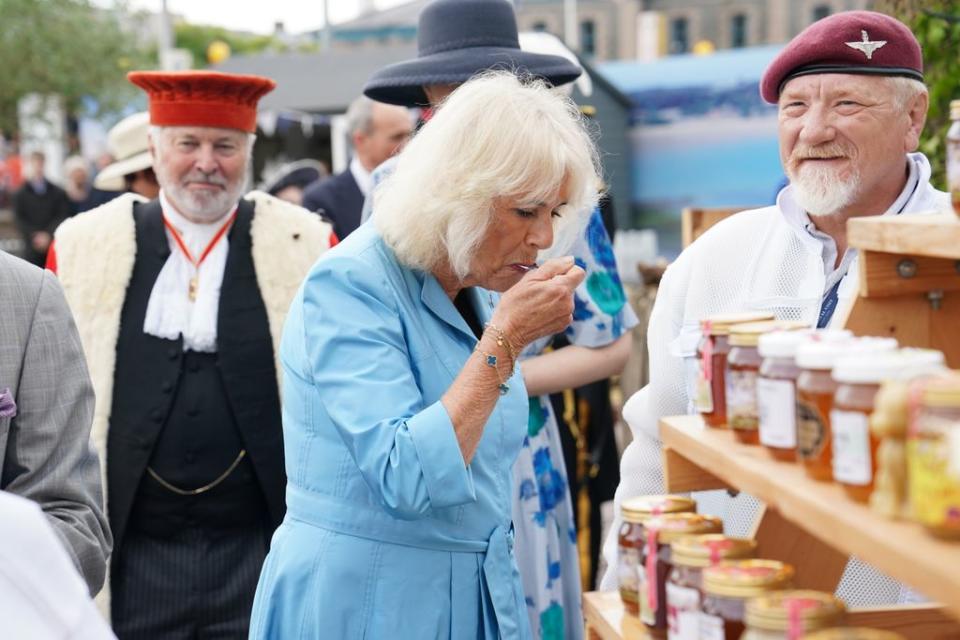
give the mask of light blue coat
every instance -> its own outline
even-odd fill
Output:
[[[465,466],[450,419],[440,400],[474,350],[476,338],[434,276],[402,266],[369,223],[325,255],[313,268],[289,310],[281,347],[284,381],[283,421],[288,482],[286,518],[274,536],[258,585],[251,623],[250,638],[417,638],[521,639],[531,636],[513,553],[511,470],[526,431],[528,403],[521,376],[514,375],[487,423],[472,464]],[[473,303],[481,322],[489,318],[495,300],[490,292],[472,289]]]

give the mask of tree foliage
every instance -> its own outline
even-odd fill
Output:
[[[7,131],[15,130],[17,123],[17,103],[26,94],[58,95],[68,112],[79,113],[84,98],[93,96],[102,109],[112,109],[122,104],[134,92],[124,76],[128,70],[142,61],[134,35],[123,29],[119,21],[125,14],[122,10],[112,11],[93,7],[88,0],[0,0],[0,60],[5,61],[0,88],[0,128]]]
[[[939,188],[945,189],[946,146],[945,139],[950,123],[949,105],[951,100],[960,99],[960,3],[956,0],[883,0],[877,3],[877,9],[900,19],[909,26],[922,46],[923,52],[925,81],[929,88],[930,104],[927,123],[921,142],[921,149],[930,159],[933,170],[933,184]]]
[[[214,26],[180,23],[175,26],[175,47],[189,50],[192,54],[195,67],[203,67],[208,63],[207,56],[208,47],[215,41],[225,42],[229,46],[232,55],[241,55],[258,53],[268,50],[283,50],[287,47],[274,37],[269,35],[245,34]]]

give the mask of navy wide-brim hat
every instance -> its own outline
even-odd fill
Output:
[[[525,52],[520,49],[516,19],[512,5],[506,0],[434,0],[421,11],[418,23],[418,58],[388,66],[375,73],[364,86],[364,94],[375,101],[410,107],[429,104],[423,85],[459,84],[486,70],[500,69],[542,78],[556,87],[571,82],[583,72],[579,66],[563,57]]]

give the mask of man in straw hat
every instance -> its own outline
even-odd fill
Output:
[[[150,118],[149,151],[161,190],[156,200],[128,193],[60,227],[56,234],[57,270],[78,324],[98,398],[91,436],[105,462],[108,516],[116,541],[111,572],[113,625],[120,638],[245,637],[256,583],[271,535],[283,517],[285,481],[276,355],[280,332],[291,300],[307,270],[331,243],[331,226],[303,209],[256,191],[242,198],[254,137],[257,101],[276,85],[264,77],[192,72],[131,72],[129,79],[148,93]]]
[[[921,49],[910,30],[894,18],[875,12],[855,11],[835,14],[811,25],[790,42],[769,65],[759,86],[764,100],[778,106],[781,161],[790,180],[773,206],[740,213],[707,231],[668,268],[661,283],[648,328],[650,383],[627,401],[623,413],[635,436],[621,460],[621,483],[616,496],[616,513],[623,499],[640,494],[664,492],[657,426],[660,417],[693,412],[697,369],[696,348],[700,335],[699,320],[722,312],[767,311],[782,319],[806,321],[812,328],[836,325],[858,288],[857,251],[847,245],[846,221],[856,216],[911,215],[949,207],[948,195],[931,187],[929,160],[915,150],[927,115],[928,93],[923,83]],[[851,604],[862,605],[898,599],[899,585],[860,562],[849,564],[838,592]],[[729,534],[746,534],[756,514],[756,500],[742,494],[732,501],[721,491],[698,496],[700,511],[724,516]],[[615,588],[617,526],[613,526],[603,549],[609,565],[602,587]],[[857,437],[867,443],[866,427]]]
[[[107,138],[107,146],[111,154],[115,158],[114,162],[103,168],[96,176],[93,183],[95,188],[107,192],[133,192],[151,200],[158,197],[160,188],[153,170],[153,160],[148,145],[148,132],[150,121],[148,112],[139,112],[124,118],[109,131]]]
[[[540,340],[523,352],[522,369],[532,408],[529,424],[516,425],[528,434],[513,466],[511,494],[517,562],[522,581],[526,611],[534,638],[575,640],[582,637],[581,578],[576,526],[558,420],[548,394],[607,378],[621,371],[630,352],[630,330],[637,322],[620,285],[612,249],[598,210],[570,251],[587,273],[586,281],[575,290],[577,312],[566,334],[571,345],[542,354],[552,340]],[[435,110],[458,86],[484,71],[503,69],[543,78],[555,87],[572,84],[583,72],[573,54],[551,44],[537,51],[521,48],[514,10],[507,0],[435,0],[424,7],[418,19],[418,57],[377,70],[364,86],[364,94],[373,100],[407,107],[427,106]],[[384,180],[395,161],[389,159],[374,173],[374,183]]]

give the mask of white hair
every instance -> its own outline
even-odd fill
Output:
[[[928,89],[924,83],[914,78],[902,76],[889,76],[884,79],[894,95],[894,102],[899,111],[907,108],[908,104],[917,96],[923,94],[928,94]]]
[[[350,103],[345,115],[350,134],[363,133],[368,134],[373,131],[373,119],[374,101],[363,94]]]
[[[428,272],[445,262],[461,280],[469,273],[474,254],[487,232],[497,198],[508,198],[532,202],[546,202],[555,197],[566,184],[568,200],[555,219],[553,255],[567,250],[582,229],[597,202],[599,164],[597,151],[576,104],[550,90],[543,81],[519,78],[511,72],[499,71],[480,74],[454,91],[399,155],[395,172],[375,191],[375,225],[402,263]]]

